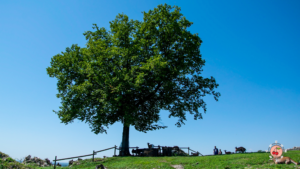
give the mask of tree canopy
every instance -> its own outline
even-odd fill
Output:
[[[76,119],[87,122],[95,134],[106,132],[108,126],[120,121],[126,126],[133,125],[137,131],[145,132],[168,127],[155,124],[159,119],[159,110],[166,110],[170,112],[169,117],[178,117],[178,121],[175,125],[180,127],[186,119],[186,111],[194,115],[194,120],[203,118],[198,109],[202,108],[206,113],[206,105],[202,97],[208,94],[212,94],[217,102],[220,94],[214,90],[218,85],[213,77],[205,78],[201,76],[205,62],[200,53],[200,46],[202,42],[198,34],[193,34],[186,29],[194,23],[187,20],[180,12],[180,7],[165,4],[143,13],[144,17],[142,21],[129,19],[127,15],[121,13],[111,22],[109,31],[103,27],[99,28],[97,24],[93,24],[94,31],[87,31],[83,34],[87,41],[86,47],[80,47],[76,44],[66,48],[66,51],[51,57],[51,66],[47,68],[48,76],[58,78],[57,86],[58,90],[57,97],[62,100],[59,112],[54,111],[59,117],[62,123],[68,124]],[[185,75],[191,75],[190,79]]]

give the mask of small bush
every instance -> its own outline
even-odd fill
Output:
[[[10,157],[9,156],[6,160],[6,162],[14,162],[14,160]]]

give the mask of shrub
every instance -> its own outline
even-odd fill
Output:
[[[6,160],[6,162],[14,162],[14,160],[10,157],[9,156]]]

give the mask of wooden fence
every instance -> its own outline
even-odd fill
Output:
[[[189,151],[193,152],[197,152],[193,150],[188,147],[177,147],[180,149],[188,149],[188,156],[189,154],[190,156]],[[157,148],[165,147],[163,146],[153,146],[154,148],[158,147]],[[200,152],[198,153],[203,156]]]
[[[188,147],[188,156],[189,154],[189,150],[191,150],[193,152],[197,152],[193,150]],[[198,153],[202,156],[203,156],[200,152]]]
[[[72,157],[65,158],[59,159],[58,160],[56,155],[55,158],[56,159],[52,161],[54,161],[54,169],[56,169],[56,161],[58,161],[70,159],[76,158],[89,156],[93,156],[92,160],[94,163],[94,156],[99,152],[100,152],[112,149],[114,148],[114,156],[116,156],[116,149],[120,150],[121,149],[117,148],[116,144],[114,147],[109,148],[97,151],[94,151],[94,149],[92,154],[90,154],[84,155]],[[188,154],[189,156],[189,151],[192,150],[190,151],[197,152],[193,150],[188,147],[179,147],[179,149],[188,149]],[[129,147],[129,149],[137,149],[140,147]],[[155,147],[164,147],[162,146],[152,146]],[[200,152],[199,154],[201,154],[203,156]]]
[[[97,151],[94,151],[94,149],[92,154],[90,154],[79,156],[71,157],[59,159],[58,160],[56,155],[55,158],[56,159],[52,161],[54,161],[54,169],[56,168],[56,161],[58,161],[70,159],[76,158],[89,156],[93,156],[93,163],[94,161],[94,155],[95,155],[99,152],[100,152],[112,149],[114,148],[115,149],[114,153],[115,155],[116,151],[117,146],[116,145],[113,147]]]
[[[193,150],[188,147],[177,147],[180,149],[188,149],[188,156],[189,154],[190,156],[189,151],[195,152],[197,152]],[[153,146],[154,148],[158,147],[156,148],[165,147],[163,146]],[[198,153],[203,156],[200,152]]]

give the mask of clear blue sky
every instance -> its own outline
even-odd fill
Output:
[[[223,150],[234,151],[234,146],[243,146],[249,151],[266,150],[270,144],[277,140],[287,148],[299,146],[300,140],[299,130],[300,126],[300,91],[299,86],[300,40],[300,1],[294,0],[281,1],[277,0],[221,1],[208,1],[200,0],[194,1],[164,0],[139,1],[141,0],[121,1],[112,0],[106,1],[94,0],[76,1],[72,0],[57,1],[16,1],[1,1],[0,6],[0,120],[0,150],[14,158],[22,158],[28,155],[36,156],[53,160],[55,156],[62,158],[89,154],[94,150],[99,150],[120,145],[122,134],[122,123],[116,123],[108,129],[108,134],[94,134],[86,123],[77,120],[68,125],[61,123],[58,117],[52,110],[59,111],[60,99],[56,98],[57,90],[57,79],[48,77],[46,70],[50,65],[51,58],[73,44],[85,47],[86,41],[83,35],[84,31],[93,30],[91,24],[95,23],[100,27],[109,28],[109,21],[115,20],[116,15],[123,12],[131,19],[142,20],[143,16],[141,12],[151,10],[158,5],[165,3],[181,7],[183,15],[190,21],[194,23],[189,29],[192,33],[198,33],[203,42],[200,48],[203,57],[206,61],[203,77],[215,77],[220,86],[216,89],[222,94],[219,101],[215,101],[212,96],[206,96],[207,111],[202,120],[194,120],[192,115],[187,113],[187,124],[178,129],[175,125],[178,119],[174,118],[168,119],[168,111],[161,111],[162,123],[169,128],[145,133],[136,131],[132,126],[130,130],[130,146],[146,147],[147,141],[155,145],[189,147],[203,154],[212,154],[214,145]],[[113,155],[113,149],[96,155],[100,157]]]

